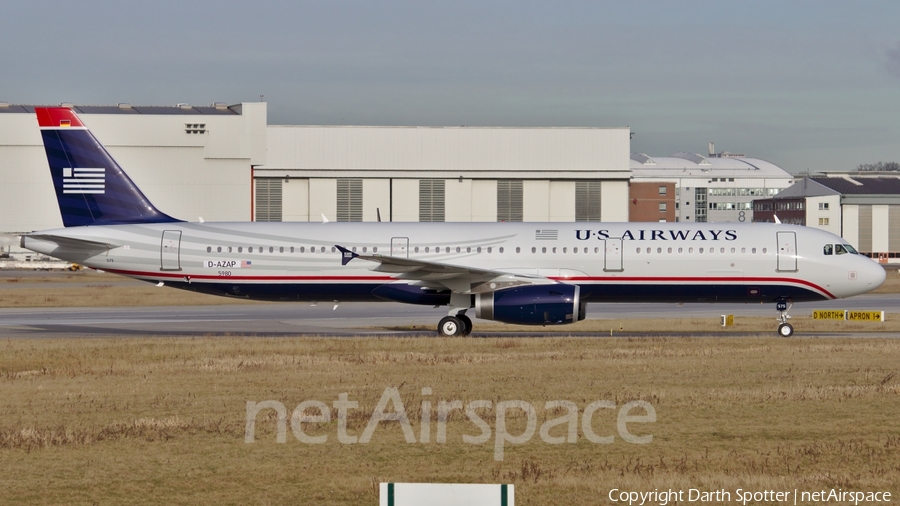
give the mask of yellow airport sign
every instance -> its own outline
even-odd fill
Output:
[[[846,319],[850,321],[884,321],[884,311],[846,311]]]
[[[813,319],[818,320],[845,320],[846,315],[846,311],[842,310],[814,310],[812,316]]]
[[[721,315],[721,324],[723,327],[726,326],[733,326],[734,324],[734,315]]]

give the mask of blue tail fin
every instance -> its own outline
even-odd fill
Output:
[[[181,221],[165,214],[154,207],[79,119],[70,108],[35,108],[63,221],[65,227],[105,224],[161,223]]]

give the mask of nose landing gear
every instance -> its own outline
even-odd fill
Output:
[[[794,331],[793,327],[786,321],[791,318],[787,313],[792,305],[792,301],[781,299],[776,302],[776,310],[780,313],[778,319],[780,323],[778,327],[778,334],[782,337],[791,337]]]

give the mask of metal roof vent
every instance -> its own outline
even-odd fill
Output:
[[[74,104],[70,102],[62,102],[58,105],[61,107],[67,108],[71,109],[74,108]]]
[[[695,163],[699,165],[704,165],[708,166],[712,164],[705,158],[701,155],[694,153],[681,152],[677,152],[671,156],[678,158],[684,159]]]
[[[125,103],[118,103],[117,106],[121,109],[130,109],[132,108],[131,104]]]
[[[655,161],[647,155],[643,153],[631,153],[630,158],[635,161],[644,165],[657,165]]]
[[[224,110],[228,109],[228,107],[227,103],[221,102],[215,102],[213,105],[216,110]]]
[[[177,106],[178,108],[185,109],[190,109],[192,108],[190,104],[186,103],[178,103]]]
[[[9,106],[9,102],[2,101],[4,102],[0,102],[0,108],[8,108]]]

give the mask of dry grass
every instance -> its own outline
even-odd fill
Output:
[[[603,504],[609,489],[699,488],[888,490],[900,494],[900,377],[900,341],[852,339],[735,339],[657,338],[445,339],[423,338],[301,339],[233,338],[160,338],[9,340],[0,344],[0,410],[0,465],[5,471],[0,478],[5,503],[76,504],[272,504],[276,503],[375,504],[378,481],[515,482],[517,504]],[[581,409],[594,400],[609,399],[619,405],[638,398],[654,405],[659,419],[634,431],[654,436],[651,444],[633,445],[618,439],[611,445],[590,444],[580,433],[576,444],[549,445],[536,436],[524,445],[506,445],[506,460],[494,462],[492,444],[463,444],[460,437],[480,431],[459,412],[451,413],[446,444],[435,443],[435,419],[431,423],[431,443],[406,444],[397,423],[382,423],[369,445],[338,444],[335,423],[306,425],[307,433],[330,436],[323,446],[299,443],[288,428],[287,443],[275,443],[273,412],[258,417],[256,443],[244,444],[245,402],[276,399],[292,410],[301,400],[318,399],[330,405],[344,391],[360,405],[349,420],[349,432],[358,436],[386,386],[398,387],[418,438],[423,386],[434,389],[429,400],[527,400],[536,406],[539,424],[558,413],[544,413],[545,400],[570,399]],[[594,416],[597,434],[616,434],[612,411]],[[514,435],[524,426],[522,416],[509,421]],[[492,411],[482,416],[494,427]]]

